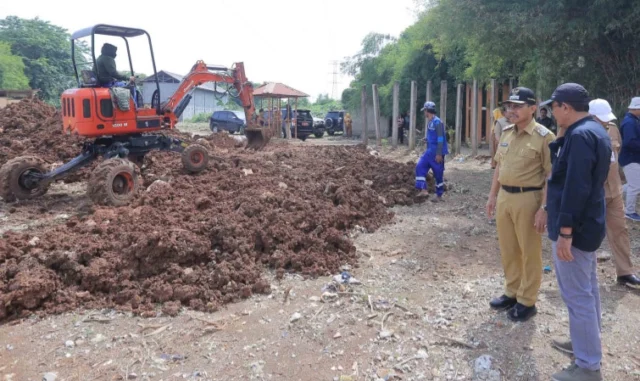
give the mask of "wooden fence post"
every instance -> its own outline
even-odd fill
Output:
[[[461,152],[461,139],[462,121],[463,103],[462,84],[458,84],[457,87],[456,113],[455,130],[455,153],[459,155]]]
[[[446,80],[442,80],[441,82],[441,86],[440,91],[441,89],[440,102],[440,118],[444,124],[446,129],[447,123],[446,119],[447,113],[447,100],[448,90],[447,88],[448,84]]]
[[[475,78],[473,81],[473,88],[471,94],[472,99],[471,106],[471,134],[472,154],[474,157],[478,155],[478,83]]]
[[[409,149],[411,150],[415,149],[416,141],[416,115],[417,89],[417,85],[416,81],[411,81],[411,96],[410,119],[409,142]]]
[[[363,126],[362,127],[362,140],[364,145],[368,144],[367,118],[367,112],[366,85],[362,85],[361,94],[361,109]]]
[[[432,101],[432,82],[430,79],[427,83],[426,96],[425,98],[427,102],[430,101]],[[428,120],[425,120],[425,130],[424,128],[425,134],[428,126]]]
[[[379,147],[381,146],[381,139],[380,120],[380,116],[378,88],[376,84],[373,84],[372,87],[373,104],[374,118],[374,124],[376,136],[376,146]]]
[[[392,147],[396,149],[398,142],[398,133],[399,133],[398,129],[397,122],[399,118],[399,82],[395,81],[393,89],[393,109],[392,132]]]
[[[496,107],[496,89],[497,83],[496,79],[491,79],[491,83],[490,104],[490,110],[487,111],[490,113],[490,123],[487,127],[487,138],[490,143],[489,145],[492,156],[496,147],[495,146],[493,137],[494,135],[493,131],[493,127],[496,122],[494,118],[493,111]]]

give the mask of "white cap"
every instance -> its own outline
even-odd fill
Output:
[[[612,113],[612,109],[610,105],[606,100],[602,99],[594,99],[589,104],[589,113],[597,118],[603,122],[607,123],[618,118]]]
[[[629,109],[640,109],[640,97],[635,97],[633,98],[632,98],[631,102],[628,108]]]

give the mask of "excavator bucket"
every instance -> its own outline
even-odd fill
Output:
[[[271,132],[268,128],[252,127],[247,127],[244,132],[247,139],[246,149],[260,150],[267,145],[271,138]]]

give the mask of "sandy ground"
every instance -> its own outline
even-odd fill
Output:
[[[345,267],[352,281],[323,277],[308,280],[293,274],[279,280],[265,269],[265,276],[271,283],[271,295],[258,295],[207,314],[183,308],[177,317],[167,317],[159,310],[154,317],[144,318],[110,310],[80,310],[43,318],[33,317],[0,325],[0,380],[141,380],[545,380],[549,380],[551,374],[569,364],[572,359],[550,347],[552,337],[568,335],[568,314],[558,291],[554,271],[544,274],[538,305],[539,313],[529,322],[515,324],[487,307],[490,299],[501,293],[503,280],[495,228],[485,217],[484,207],[492,173],[487,161],[461,157],[449,160],[445,176],[451,187],[444,203],[393,207],[394,221],[371,233],[357,226],[348,233],[357,248],[359,265]],[[613,262],[601,262],[599,276],[603,308],[603,375],[607,381],[640,379],[640,355],[639,292],[616,285]],[[54,224],[77,212],[77,202],[83,192],[82,184],[61,184],[51,191],[60,201],[50,219],[39,224]],[[0,233],[10,227],[25,230],[39,228],[19,213],[1,213]],[[379,148],[377,153],[390,160],[405,162],[418,158],[404,149]],[[339,145],[356,143],[337,137],[292,142],[296,145]],[[639,263],[640,226],[629,222],[634,263]],[[552,266],[549,241],[544,237],[544,264]],[[601,250],[609,250],[606,240]]]

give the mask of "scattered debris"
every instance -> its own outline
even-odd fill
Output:
[[[606,251],[598,251],[596,255],[597,255],[597,258],[598,262],[603,262],[611,260],[612,256],[612,255],[610,252]]]
[[[290,319],[290,323],[293,323],[301,319],[302,317],[303,316],[299,313],[297,312],[293,314]]]
[[[474,361],[474,372],[473,381],[501,381],[501,375],[499,371],[493,368],[493,357],[489,355],[482,355]]]

